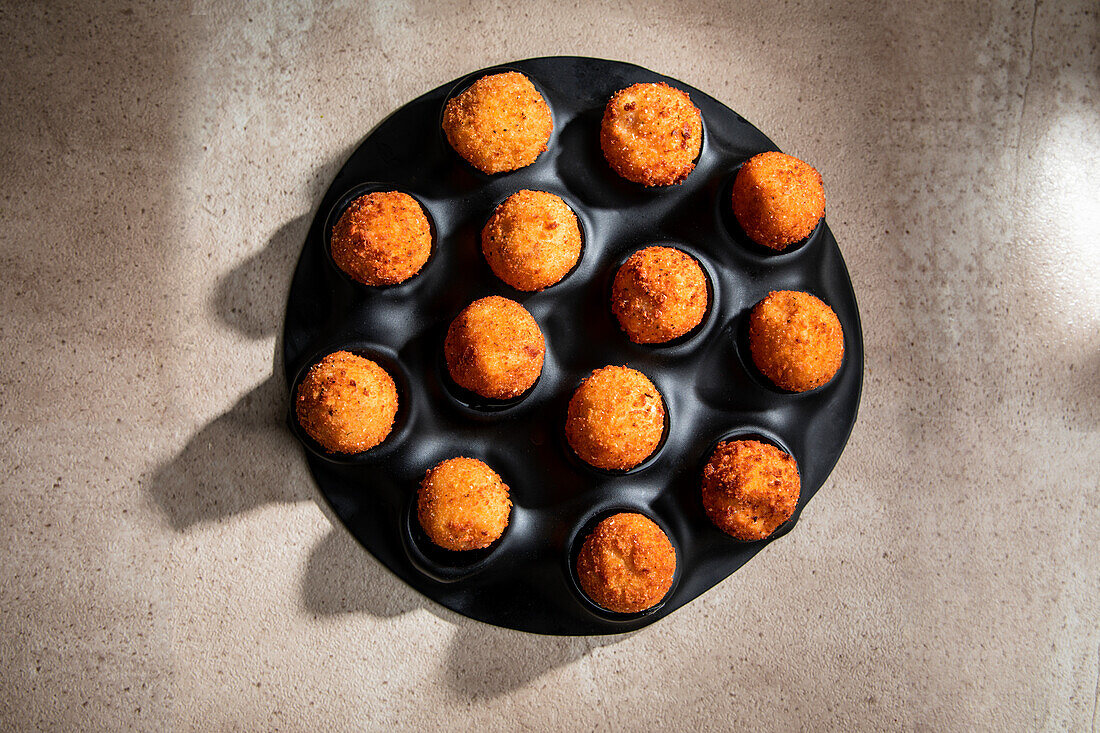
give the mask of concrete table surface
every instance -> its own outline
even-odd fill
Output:
[[[715,729],[1097,729],[1100,613],[1100,22],[1093,2],[883,4],[643,2],[237,5],[197,2],[170,12],[131,4],[5,3],[0,9],[0,257],[0,517],[4,547],[0,585],[0,725],[6,729]],[[436,85],[495,62],[562,53],[636,61],[715,95],[824,174],[830,217],[861,303],[867,358],[862,410],[846,454],[795,530],[697,601],[647,629],[619,638],[545,638],[488,627],[439,608],[398,581],[361,549],[325,507],[282,420],[287,408],[277,344],[289,279],[319,198],[352,148],[388,112]]]

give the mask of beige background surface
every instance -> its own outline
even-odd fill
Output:
[[[0,10],[0,308],[0,528],[4,546],[0,594],[0,720],[3,728],[270,729],[497,728],[635,730],[662,728],[1097,729],[1100,592],[1100,28],[1094,2],[881,4],[653,2],[282,6],[201,4],[167,15],[142,6],[8,2]],[[488,627],[440,609],[390,576],[332,520],[281,420],[287,407],[276,349],[288,281],[315,207],[342,160],[387,112],[441,83],[492,63],[550,54],[594,55],[640,63],[710,92],[822,171],[832,227],[843,248],[861,306],[866,340],[866,381],[859,423],[835,472],[792,533],[703,597],[658,624],[623,638],[541,638]]]

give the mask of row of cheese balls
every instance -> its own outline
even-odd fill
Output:
[[[681,183],[693,170],[702,146],[702,115],[685,92],[660,82],[636,84],[616,92],[605,106],[600,129],[601,149],[610,167],[624,179],[646,186],[664,186]],[[483,76],[446,104],[442,125],[446,138],[458,154],[479,170],[491,174],[513,171],[531,164],[547,147],[553,126],[549,105],[527,77],[516,71]],[[748,236],[763,246],[781,250],[808,237],[824,214],[825,198],[820,174],[810,165],[792,156],[768,151],[752,158],[739,169],[732,192],[733,213]]]
[[[737,539],[752,541],[766,538],[793,515],[800,495],[800,479],[794,458],[772,445],[752,439],[719,443],[701,474],[701,498],[705,511],[716,526]],[[577,578],[586,595],[599,606],[617,613],[639,612],[658,604],[671,588],[676,568],[676,552],[666,533],[652,520],[639,513],[623,512],[602,519],[585,539],[576,560]],[[416,505],[419,524],[433,543],[447,550],[459,552],[488,548],[501,537],[508,525],[512,506],[509,488],[498,473],[482,461],[463,456],[444,460],[426,472],[418,488]]]
[[[543,369],[546,339],[534,318],[520,303],[498,296],[489,296],[470,303],[450,324],[444,342],[444,354],[449,374],[457,385],[489,400],[509,400],[523,395],[535,384]],[[749,350],[754,364],[776,387],[793,392],[809,391],[830,382],[843,363],[844,333],[834,310],[814,295],[799,291],[773,291],[751,309],[749,316]],[[648,261],[672,252],[698,268],[694,260],[676,249],[652,247],[636,252],[618,272],[612,294],[612,307],[626,333],[636,342],[651,343],[681,336],[699,323],[707,307],[705,282],[685,286],[683,270],[648,271]]]
[[[583,240],[576,215],[560,197],[545,191],[520,190],[501,203],[481,231],[481,251],[494,274],[517,291],[540,291],[559,282],[579,262]],[[331,231],[330,250],[334,263],[351,278],[369,287],[401,284],[419,273],[430,257],[432,246],[431,228],[422,206],[410,195],[397,191],[378,191],[355,198],[343,211]],[[817,172],[802,162],[781,153],[768,152],[752,157],[741,166],[733,188],[733,209],[743,229],[756,241],[779,251],[809,236],[824,214],[824,197]],[[804,178],[812,173],[817,186],[808,185]],[[811,206],[802,201],[808,198],[815,200]]]
[[[458,386],[488,399],[505,400],[518,397],[530,390],[541,374],[545,356],[545,339],[535,319],[521,304],[496,295],[473,301],[450,324],[442,346],[449,375]],[[610,366],[598,369],[582,381],[570,400],[566,434],[573,449],[583,461],[601,469],[626,470],[636,467],[655,451],[665,428],[664,402],[654,384],[642,373],[626,367]],[[399,402],[393,378],[377,363],[345,351],[330,354],[310,368],[299,385],[295,397],[298,422],[326,450],[336,453],[359,453],[380,444],[390,433]],[[828,383],[840,368],[843,356],[843,334],[835,313],[815,296],[797,291],[774,291],[752,308],[749,319],[749,345],[752,359],[761,372],[779,386],[792,391],[805,391]]]

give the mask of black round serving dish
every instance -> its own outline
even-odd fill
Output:
[[[356,456],[329,456],[290,420],[321,491],[349,530],[374,556],[418,591],[458,613],[499,626],[547,634],[611,634],[640,628],[676,610],[734,572],[773,539],[788,532],[836,464],[855,421],[862,383],[863,343],[855,296],[835,239],[824,220],[803,244],[774,254],[748,240],[730,212],[730,186],[739,164],[756,153],[778,149],[765,135],[721,103],[691,87],[632,64],[581,57],[547,57],[486,69],[441,86],[397,110],[372,131],[339,172],[318,208],[291,286],[284,331],[285,369],[291,395],[307,367],[331,351],[344,348],[378,358],[397,379],[401,402],[399,424],[382,445]],[[599,122],[611,94],[634,83],[664,81],[687,92],[704,117],[704,141],[697,167],[680,186],[643,188],[617,177],[599,151]],[[533,165],[490,177],[472,168],[451,150],[439,128],[441,108],[449,96],[483,74],[516,69],[529,76],[551,106],[555,126],[548,148]],[[568,400],[581,378],[608,364],[632,366],[646,374],[662,392],[668,415],[667,435],[658,453],[636,470],[618,473],[595,470],[573,456],[562,434]],[[451,384],[440,355],[449,322],[472,300],[494,294],[518,300],[532,313],[547,339],[545,366],[535,387],[507,404],[483,404]],[[705,518],[700,497],[700,471],[714,445],[722,438],[749,435],[772,441],[796,457],[803,489],[795,516],[766,541],[743,543],[720,532]],[[572,566],[579,544],[599,518],[623,509],[644,513],[664,528],[677,551],[678,569],[673,589],[660,605],[642,614],[611,614],[591,604],[577,586]],[[328,228],[352,192],[378,189],[402,190],[420,200],[433,226],[433,254],[419,275],[396,287],[372,288],[356,284],[337,269],[327,251]],[[580,263],[562,282],[539,293],[519,293],[493,276],[480,251],[480,230],[499,202],[521,188],[557,193],[576,212],[585,236]],[[844,365],[830,384],[794,395],[770,385],[748,358],[745,323],[749,309],[770,290],[808,290],[833,307],[844,329]],[[699,328],[669,346],[631,344],[609,310],[609,284],[616,268],[631,252],[652,243],[682,247],[703,265],[713,298]],[[514,507],[507,532],[490,548],[472,553],[449,553],[431,545],[415,521],[414,495],[427,468],[459,454],[483,460],[509,484]]]

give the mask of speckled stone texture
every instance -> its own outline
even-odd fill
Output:
[[[131,4],[4,3],[0,8],[0,306],[0,524],[4,548],[0,586],[0,728],[265,730],[452,729],[1097,729],[1100,584],[1100,30],[1095,2],[883,4],[646,2],[345,4],[327,6],[196,3],[168,14]],[[437,85],[492,63],[548,54],[594,55],[639,63],[712,93],[824,174],[830,223],[845,254],[864,318],[867,359],[862,411],[846,454],[795,530],[704,596],[663,621],[624,638],[545,638],[491,628],[444,611],[398,582],[356,544],[323,505],[288,430],[278,336],[290,276],[314,209],[340,164],[363,136],[394,108]]]

